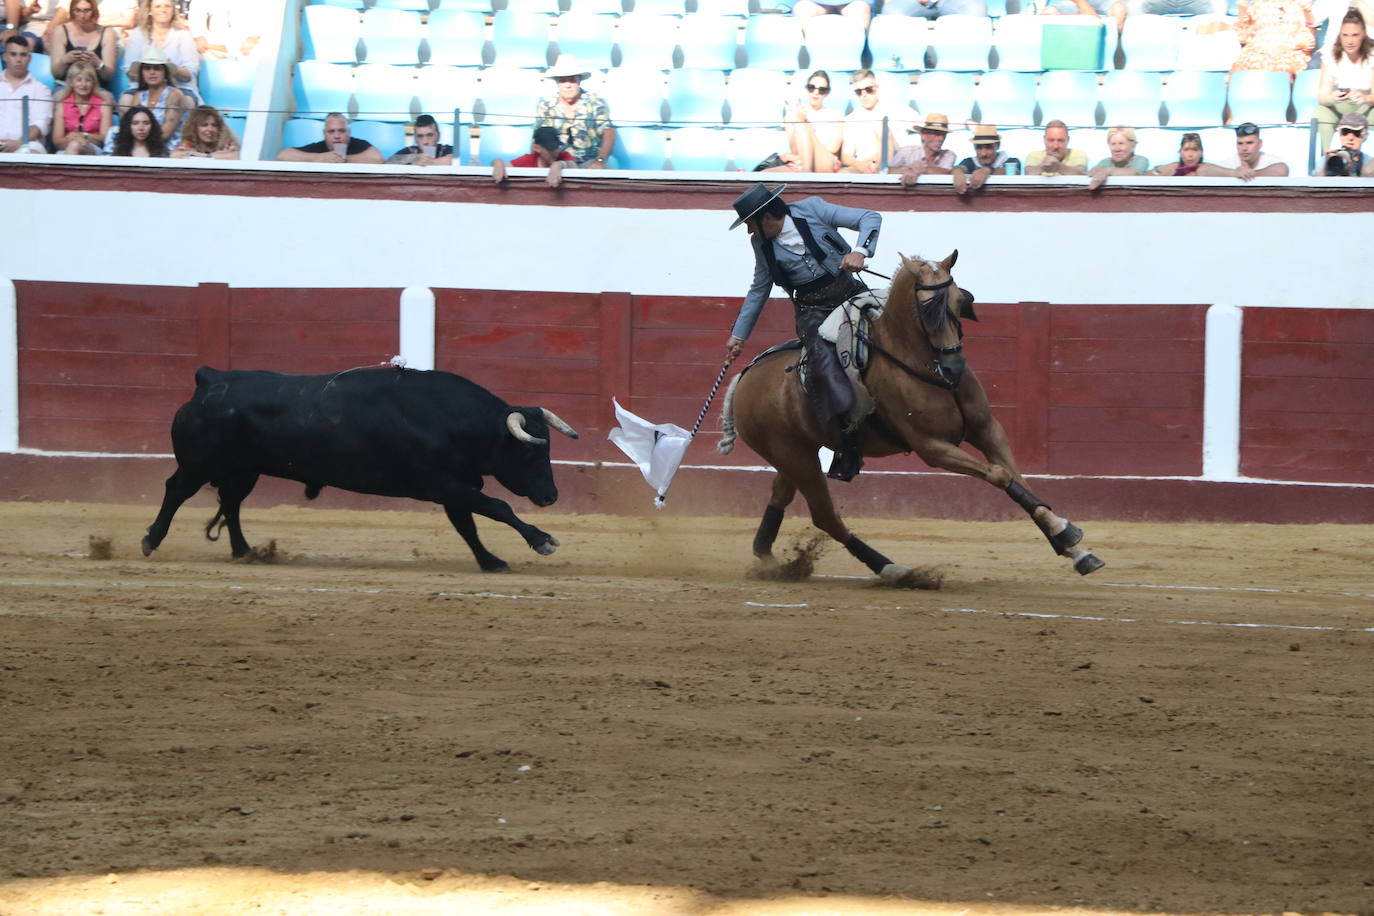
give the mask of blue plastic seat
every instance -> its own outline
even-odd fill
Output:
[[[747,17],[750,13],[750,0],[696,0],[696,12],[700,14],[739,17]]]
[[[549,55],[550,40],[549,35],[551,17],[542,13],[528,12],[523,9],[517,10],[508,9],[497,11],[493,16],[492,41],[496,65],[530,68],[545,68],[550,64]]]
[[[802,21],[802,31],[810,69],[844,69],[851,70],[860,67],[866,40],[866,33],[863,25],[851,16],[821,15],[811,17]]]
[[[685,13],[685,0],[629,0],[630,12],[638,14],[673,15],[680,16]]]
[[[373,9],[391,9],[421,13],[428,13],[430,9],[429,0],[373,0]]]
[[[789,71],[797,70],[799,66],[798,60],[803,44],[802,30],[797,20],[789,16],[767,15],[752,15],[746,20],[744,43],[747,66],[755,68],[765,68]]]
[[[784,116],[784,103],[788,97],[786,76],[778,71],[753,68],[740,68],[731,72],[726,90],[726,97],[730,110],[730,125],[740,127],[774,126],[781,123]]]
[[[654,127],[617,127],[613,158],[616,165],[623,169],[659,171],[663,169],[666,156],[666,132]]]
[[[557,15],[560,11],[560,5],[559,0],[517,0],[514,4],[507,0],[504,6],[506,11],[518,10],[527,13],[535,13],[547,15]]]
[[[868,45],[872,61],[872,68],[877,71],[897,71],[906,72],[924,69],[930,29],[929,23],[925,18],[899,15],[883,15],[874,18],[869,26]]]
[[[1127,69],[1136,70],[1167,71],[1175,68],[1178,57],[1178,49],[1184,26],[1183,20],[1178,17],[1142,13],[1128,16],[1120,35],[1120,41]]]
[[[1309,69],[1299,72],[1292,87],[1292,103],[1294,114],[1294,121],[1299,124],[1307,123],[1313,116],[1313,110],[1317,104],[1317,95],[1320,78],[1320,70]]]
[[[492,66],[481,71],[480,89],[483,115],[479,122],[484,126],[495,124],[529,125],[533,124],[539,98],[544,94],[543,83],[538,72],[509,67]]]
[[[1240,51],[1239,39],[1234,28],[1203,34],[1193,29],[1183,31],[1178,44],[1178,57],[1175,65],[1178,70],[1194,70],[1229,71]]]
[[[283,124],[282,135],[282,148],[304,146],[323,140],[323,119],[301,118],[293,118],[288,120]]]
[[[461,11],[487,14],[492,11],[492,0],[438,0],[434,11]]]
[[[912,90],[911,96],[920,111],[945,113],[951,120],[965,120],[971,117],[975,96],[975,75],[971,73],[931,70],[920,74],[918,81]]]
[[[224,118],[226,125],[241,146],[243,139],[247,124],[247,118],[242,116],[228,116]]]
[[[570,12],[583,14],[620,16],[624,11],[622,0],[572,0]]]
[[[580,62],[591,69],[606,69],[612,66],[615,37],[616,18],[610,16],[578,11],[563,14],[557,21],[556,39],[558,54],[574,54]]]
[[[222,110],[245,110],[249,109],[257,68],[258,59],[226,59],[204,58],[199,72],[198,85],[202,98],[206,103]]]
[[[1097,109],[1098,105],[1097,76],[1093,72],[1074,70],[1052,70],[1044,72],[1037,89],[1036,98],[1042,114],[1042,121],[1061,120],[1071,127],[1092,127],[1097,125]]]
[[[384,159],[409,145],[403,124],[368,120],[358,120],[351,123],[351,136],[368,142],[378,149]]]
[[[1129,125],[1139,127],[1157,127],[1160,122],[1160,110],[1162,99],[1162,84],[1160,74],[1141,70],[1121,70],[1106,72],[1099,94],[1104,113],[1103,123],[1109,125]]]
[[[728,134],[722,130],[703,127],[687,127],[672,131],[669,136],[669,152],[674,171],[727,171],[729,162]]]
[[[998,19],[993,31],[992,44],[995,49],[998,69],[1033,72],[1042,70],[1042,56],[1043,18],[1032,14],[1014,14]]]
[[[621,17],[618,44],[620,66],[650,67],[660,69],[668,69],[674,66],[674,62],[680,18],[650,13],[632,12]]]
[[[360,12],[365,5],[365,0],[309,0],[309,5],[328,5],[346,8]]]
[[[428,21],[427,43],[429,51],[429,63],[433,65],[478,66],[483,65],[486,40],[486,28],[483,16],[478,12],[453,9],[439,9],[430,14]]]
[[[669,72],[667,96],[671,123],[678,125],[697,123],[718,126],[723,123],[723,108],[725,100],[725,75],[719,70],[702,70],[680,69]]]
[[[789,140],[786,130],[782,128],[751,127],[743,129],[729,131],[732,149],[732,161],[735,169],[748,171],[772,154],[776,153],[781,154],[789,151]]]
[[[418,63],[420,43],[424,35],[419,13],[413,11],[378,7],[369,9],[364,13],[362,35],[366,62],[372,64],[391,64],[414,65]]]
[[[1291,82],[1287,72],[1242,70],[1231,74],[1227,96],[1227,103],[1230,110],[1230,123],[1236,124],[1248,121],[1261,125],[1287,124],[1288,120],[1287,114],[1291,98]]]
[[[328,5],[313,5],[305,7],[303,14],[302,39],[305,51],[304,59],[344,63],[352,63],[357,61],[357,47],[362,35],[362,20],[356,10]]]
[[[483,165],[490,165],[494,159],[500,158],[508,162],[531,151],[533,128],[528,126],[494,125],[485,125],[479,130],[478,143],[478,162]]]
[[[680,21],[678,33],[678,43],[682,53],[682,66],[691,68],[732,70],[736,65],[739,46],[738,36],[741,19],[734,17],[697,13],[685,16]]]
[[[1188,71],[1178,70],[1169,75],[1162,92],[1170,127],[1209,127],[1221,124],[1226,100],[1226,74],[1214,71]]]
[[[34,52],[30,56],[29,71],[37,81],[44,83],[50,89],[55,88],[55,79],[52,71],[50,55]]]
[[[975,96],[978,110],[978,119],[983,123],[1001,126],[1026,126],[1035,124],[1035,116],[1037,79],[1035,74],[1004,70],[996,70],[985,73],[978,85]],[[1056,116],[1051,112],[1046,115],[1047,119],[1052,119]]]
[[[455,109],[463,112],[466,121],[472,122],[479,93],[477,71],[444,66],[427,66],[416,71],[415,92],[420,112],[431,114],[440,120],[450,120]]]
[[[1042,18],[1042,22],[1047,25],[1051,24],[1067,26],[1078,26],[1091,28],[1094,34],[1102,38],[1102,57],[1100,62],[1095,59],[1086,67],[1057,67],[1053,69],[1080,69],[1097,70],[1114,67],[1114,60],[1117,48],[1118,34],[1114,22],[1094,16],[1061,14],[1057,16]]]
[[[665,74],[663,70],[633,66],[616,68],[608,72],[605,77],[593,90],[604,97],[618,130],[624,125],[658,125],[662,123],[665,94]]]
[[[354,95],[358,117],[369,120],[409,122],[413,116],[411,109],[416,92],[415,78],[418,68],[381,64],[369,64],[358,67],[354,74]]]
[[[934,60],[934,67],[942,70],[981,71],[988,69],[993,36],[991,20],[985,17],[952,14],[937,18],[931,28],[929,40],[930,50]]]
[[[322,116],[331,112],[349,113],[353,92],[353,68],[346,64],[338,64],[315,60],[305,60],[297,64],[294,85],[296,108],[299,113],[316,113]]]

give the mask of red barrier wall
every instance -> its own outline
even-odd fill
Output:
[[[1242,365],[1241,473],[1250,477],[1291,480],[1374,483],[1374,363],[1374,310],[1252,309],[1245,312]]]

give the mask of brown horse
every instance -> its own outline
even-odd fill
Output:
[[[954,283],[950,272],[957,258],[957,250],[938,263],[902,256],[882,315],[871,324],[869,364],[863,379],[877,406],[861,428],[859,441],[865,456],[880,457],[911,451],[932,467],[977,477],[1003,490],[1028,513],[1058,554],[1072,559],[1075,571],[1085,575],[1106,565],[1092,553],[1078,547],[1083,532],[1056,514],[1025,487],[1002,426],[991,414],[985,390],[962,356],[962,318],[975,319],[972,296]],[[772,492],[754,540],[753,551],[760,560],[773,561],[772,549],[786,508],[799,489],[808,505],[813,523],[890,584],[912,584],[912,570],[894,563],[852,534],[837,515],[817,457],[819,446],[838,447],[842,433],[834,422],[824,427],[817,421],[792,365],[798,350],[784,350],[762,356],[732,380],[725,402],[720,452],[729,453],[738,435],[777,470]],[[965,439],[987,456],[984,461],[957,447]]]

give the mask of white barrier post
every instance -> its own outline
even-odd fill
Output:
[[[407,367],[419,370],[433,370],[435,361],[435,297],[431,289],[424,287],[410,287],[403,290],[400,299],[399,355],[404,359]]]
[[[1206,317],[1203,423],[1203,447],[1202,478],[1209,480],[1237,480],[1240,476],[1240,420],[1243,311],[1238,306],[1225,304],[1215,304],[1209,307]]]
[[[19,443],[19,404],[17,322],[17,301],[13,282],[8,279],[0,279],[0,452],[17,452]]]

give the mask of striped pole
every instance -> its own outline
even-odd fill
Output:
[[[690,434],[694,438],[697,432],[702,424],[718,390],[730,367],[730,363],[728,360],[722,367],[694,425]]]

